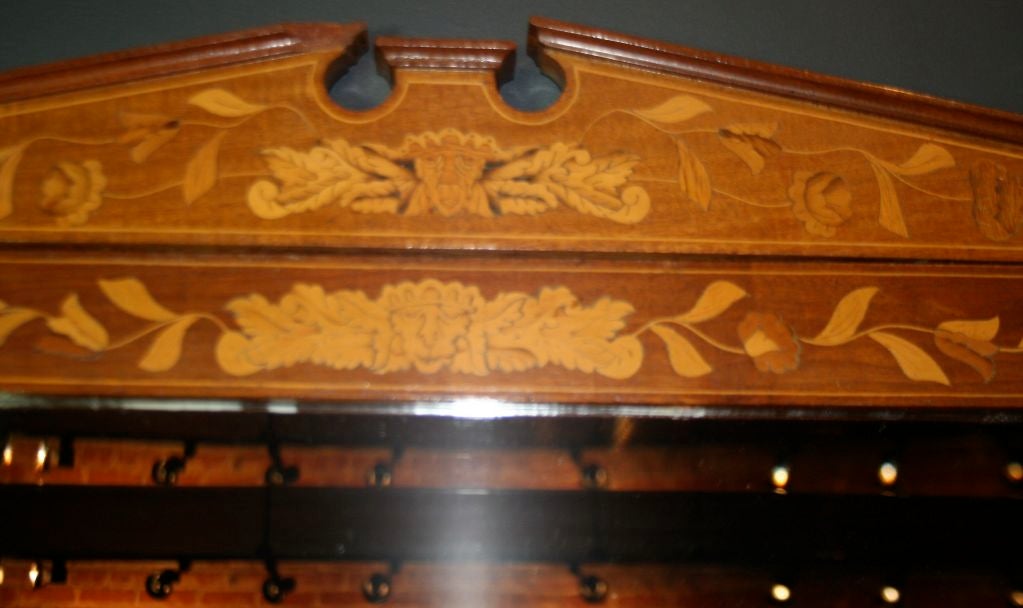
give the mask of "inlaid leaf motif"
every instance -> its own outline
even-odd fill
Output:
[[[189,98],[188,103],[192,104],[218,116],[225,117],[241,117],[255,114],[265,110],[266,106],[248,103],[235,95],[222,89],[208,89]]]
[[[650,212],[650,196],[643,187],[628,184],[639,157],[619,153],[596,156],[578,144],[558,142],[542,147],[503,147],[493,138],[451,128],[408,135],[399,147],[369,143],[354,145],[343,139],[328,140],[304,153],[286,147],[263,150],[273,179],[259,180],[249,188],[248,206],[259,217],[272,220],[334,204],[362,213],[388,213],[407,216],[435,214],[446,217],[468,214],[481,216],[534,215],[566,207],[579,212],[625,224],[638,223]],[[448,175],[459,174],[459,179],[448,183]]]
[[[11,333],[24,324],[40,316],[37,312],[28,309],[12,308],[0,308],[0,346],[2,346]]]
[[[263,369],[274,369],[308,361],[337,369],[354,369],[361,366],[380,372],[408,368],[399,365],[408,361],[403,359],[391,368],[387,367],[390,349],[404,350],[397,346],[394,333],[386,333],[386,312],[360,292],[344,291],[327,294],[320,286],[298,284],[275,305],[262,296],[255,294],[230,301],[227,306],[244,332],[245,343],[229,337],[223,346],[240,348],[243,352],[228,359],[240,369],[246,369],[245,363]]]
[[[20,146],[13,146],[0,150],[0,219],[7,217],[13,210],[13,191],[14,179],[17,167],[23,155],[24,148]]]
[[[525,317],[530,320],[536,333],[530,345],[542,365],[548,362],[573,370],[578,370],[587,373],[622,374],[623,357],[627,364],[635,353],[635,344],[614,337],[624,325],[624,318],[635,310],[630,304],[607,297],[598,300],[589,306],[582,306],[569,289],[561,288],[543,289],[535,299],[524,306]],[[632,365],[625,365],[626,370]]]
[[[500,294],[488,301],[475,286],[431,280],[384,285],[377,299],[370,299],[364,291],[347,290],[328,293],[320,286],[297,284],[275,304],[258,294],[234,299],[227,306],[243,331],[225,333],[218,344],[217,358],[228,373],[241,375],[308,362],[341,370],[364,368],[379,374],[413,369],[422,373],[450,372],[485,375],[493,371],[519,371],[552,365],[619,379],[634,375],[643,361],[642,343],[634,336],[618,336],[633,308],[629,303],[605,297],[585,306],[565,287],[544,288],[535,296],[517,292]]]
[[[950,382],[946,375],[934,359],[919,347],[901,337],[885,332],[876,331],[870,333],[869,337],[883,346],[892,354],[904,374],[912,380],[933,382],[949,386]]]
[[[184,197],[187,204],[191,204],[211,190],[217,182],[217,175],[218,157],[221,142],[228,132],[222,131],[205,143],[191,159],[187,165],[184,177],[183,188]]]
[[[774,123],[745,123],[729,125],[718,132],[720,142],[748,166],[754,175],[760,174],[765,165],[765,157],[772,153],[780,151],[780,147],[771,139],[778,126]]]
[[[951,154],[944,148],[935,144],[928,143],[921,146],[910,159],[899,165],[884,163],[885,168],[895,173],[906,176],[913,176],[926,174],[941,169],[955,167],[955,161]]]
[[[748,295],[742,288],[728,281],[715,281],[708,286],[701,295],[694,306],[687,312],[677,316],[675,320],[680,323],[700,323],[715,318],[724,312],[734,303]]]
[[[155,130],[143,137],[136,145],[132,147],[129,153],[130,158],[136,163],[143,163],[154,153],[176,137],[180,130],[178,126],[167,126]]]
[[[676,123],[685,121],[707,112],[711,112],[712,108],[700,99],[687,95],[678,95],[652,108],[635,110],[636,114],[649,120],[665,123]]]
[[[743,343],[743,347],[747,354],[754,358],[770,353],[781,351],[781,346],[762,330],[754,333]]]
[[[994,358],[999,353],[999,348],[990,341],[972,338],[961,333],[953,332],[938,328],[934,334],[934,344],[945,355],[963,363],[974,369],[986,382],[990,382],[996,374],[996,368]]]
[[[157,303],[143,283],[135,278],[129,277],[115,280],[99,280],[99,287],[103,292],[117,307],[131,315],[144,319],[157,322],[169,321],[179,316]]]
[[[900,203],[891,177],[883,167],[871,162],[871,167],[876,177],[879,190],[879,222],[882,227],[900,236],[908,238],[908,231],[903,216]]]
[[[677,147],[679,159],[679,180],[681,188],[686,197],[698,203],[705,212],[709,209],[712,195],[712,188],[709,176],[705,167],[686,147],[682,142],[678,142]]]
[[[855,290],[844,296],[835,309],[826,327],[814,338],[804,340],[808,343],[823,346],[833,346],[845,343],[852,339],[863,320],[873,297],[878,291],[878,287],[863,287]]]
[[[943,322],[938,327],[939,330],[961,334],[974,340],[990,342],[995,338],[999,330],[1000,320],[998,316],[985,320],[956,320]]]
[[[64,301],[61,307],[62,317],[54,317],[47,320],[47,324],[51,331],[68,337],[76,344],[96,352],[103,350],[109,343],[109,337],[105,328],[82,307],[76,294],[71,294]]]
[[[606,377],[620,380],[628,378],[634,375],[642,365],[644,354],[641,342],[635,336],[623,336],[610,342],[608,351],[612,358],[608,361],[600,364],[596,371]]]
[[[158,334],[143,357],[138,364],[141,369],[151,372],[161,372],[171,369],[180,359],[184,337],[190,327],[199,319],[195,316],[187,316],[171,324]]]
[[[669,360],[674,371],[681,376],[689,378],[694,378],[706,375],[713,371],[713,367],[709,364],[705,360],[688,340],[673,330],[662,325],[655,325],[650,329],[663,340],[668,350]]]
[[[215,351],[215,357],[220,368],[227,373],[236,376],[247,376],[261,371],[264,367],[254,364],[248,357],[247,352],[250,344],[246,336],[239,332],[230,331],[222,334],[218,340]]]

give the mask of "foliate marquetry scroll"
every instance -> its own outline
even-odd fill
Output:
[[[710,64],[663,45],[632,39],[625,54],[615,36],[573,27],[566,47],[562,25],[541,21],[533,27],[545,65],[558,64],[567,84],[562,100],[536,113],[514,112],[500,100],[491,71],[503,66],[510,47],[502,43],[496,56],[481,57],[470,42],[419,41],[413,60],[390,53],[395,83],[391,98],[375,109],[353,113],[330,103],[320,82],[335,51],[318,38],[311,50],[136,82],[124,80],[117,87],[0,105],[0,235],[11,241],[263,245],[294,247],[561,250],[949,259],[1023,260],[1023,141],[1023,120],[899,94],[897,117],[887,116],[882,103],[866,103],[862,86],[848,83],[849,99],[841,99],[842,85],[828,81],[834,104],[814,97],[814,76],[791,76],[807,89],[770,87],[778,69],[741,64],[742,80],[691,78],[684,66],[728,72],[731,58]],[[906,108],[911,102],[921,106],[918,122]],[[634,70],[634,65],[655,66],[657,71]]]
[[[477,287],[429,280],[386,285],[377,298],[371,299],[364,292],[347,290],[328,293],[319,285],[296,285],[274,305],[258,294],[234,300],[226,305],[243,331],[224,334],[218,344],[218,361],[227,373],[241,375],[308,362],[343,370],[362,367],[379,374],[412,369],[429,374],[444,370],[473,375],[529,370],[550,365],[617,378],[627,378],[635,373],[642,361],[642,348],[635,336],[619,336],[625,317],[634,310],[628,303],[606,297],[584,306],[567,288],[547,288],[534,295],[517,292],[501,293],[491,300],[484,298]]]
[[[703,327],[749,296],[741,285],[724,279],[710,282],[689,308],[676,315],[651,319],[634,331],[624,331],[634,305],[608,296],[584,304],[566,287],[546,287],[537,293],[503,292],[488,300],[476,286],[431,279],[385,285],[375,298],[360,290],[327,291],[320,285],[296,284],[274,304],[259,293],[236,298],[226,304],[237,330],[209,312],[176,313],[157,302],[138,278],[99,280],[99,290],[120,310],[149,323],[137,331],[113,341],[103,323],[85,310],[76,292],[65,296],[58,316],[0,302],[0,343],[19,327],[34,320],[43,320],[50,331],[69,340],[65,346],[103,354],[141,340],[152,341],[137,366],[149,372],[164,372],[178,364],[187,331],[200,320],[212,323],[221,332],[215,346],[216,361],[225,375],[242,376],[304,364],[325,366],[341,372],[362,368],[380,375],[408,370],[428,375],[443,371],[480,376],[531,370],[549,366],[626,381],[644,365],[643,334],[652,333],[663,343],[673,371],[683,378],[698,378],[717,371],[700,351],[712,349],[748,360],[760,372],[780,375],[799,371],[802,359],[814,357],[813,349],[839,348],[865,338],[886,349],[907,380],[950,385],[950,379],[933,355],[906,336],[927,335],[937,352],[974,370],[986,384],[996,376],[995,357],[1023,353],[1023,341],[1014,346],[996,343],[1001,321],[997,315],[986,319],[950,319],[930,328],[902,319],[862,327],[871,302],[880,290],[874,286],[859,287],[840,298],[827,324],[813,335],[803,335],[775,313],[753,303],[731,331],[709,333]]]
[[[637,223],[649,213],[650,197],[642,187],[626,185],[639,157],[620,153],[597,158],[578,146],[561,143],[503,149],[492,137],[448,129],[408,136],[397,149],[377,144],[353,145],[343,139],[332,140],[303,153],[286,147],[263,150],[275,180],[257,182],[249,191],[248,204],[253,213],[264,219],[276,219],[294,213],[310,211],[332,204],[365,213],[451,216],[468,214],[491,218],[502,215],[534,215],[563,206],[591,215],[626,224]]]
[[[877,221],[880,227],[901,237],[909,237],[896,183],[939,200],[973,203],[978,226],[983,234],[992,240],[1005,240],[1003,233],[1023,222],[1022,202],[1014,202],[1021,194],[995,183],[996,179],[1007,180],[1004,168],[979,168],[984,173],[997,172],[999,177],[979,177],[976,171],[968,176],[977,191],[973,198],[930,191],[912,181],[913,177],[956,167],[956,162],[947,149],[933,143],[922,143],[911,157],[899,163],[884,160],[868,150],[842,144],[814,149],[802,149],[788,146],[778,137],[779,123],[737,123],[721,125],[716,129],[677,130],[666,126],[684,122],[701,114],[714,111],[705,100],[682,94],[672,98],[655,107],[623,113],[631,114],[647,122],[649,127],[670,136],[676,141],[679,167],[678,182],[685,197],[698,204],[703,211],[709,211],[713,200],[720,204],[737,203],[760,208],[788,209],[810,234],[821,237],[830,237],[858,211],[850,187],[840,173],[840,166],[826,164],[826,157],[859,156],[867,163],[876,178]],[[718,142],[746,165],[753,176],[761,174],[770,162],[780,162],[775,157],[784,155],[821,158],[816,169],[792,172],[789,189],[766,200],[740,196],[716,187],[704,164],[686,145],[687,137],[702,137],[714,135]],[[991,226],[991,221],[1004,228],[1001,233]],[[987,203],[986,199],[1000,199],[997,203]]]
[[[493,137],[447,129],[407,136],[397,148],[372,143],[352,144],[339,137],[304,152],[285,147],[262,149],[273,180],[257,180],[248,191],[247,205],[257,217],[272,220],[333,205],[363,213],[453,216],[467,214],[491,218],[502,215],[535,215],[560,207],[625,224],[640,222],[650,210],[650,197],[642,187],[627,184],[639,157],[626,153],[596,157],[578,145],[558,142],[549,145],[502,148]],[[229,130],[239,128],[255,116],[275,109],[293,113],[308,124],[306,116],[292,106],[251,103],[223,89],[208,89],[191,96],[187,103],[225,121],[214,122],[155,114],[122,113],[120,119],[125,128],[116,138],[82,141],[53,136],[44,139],[73,144],[99,146],[123,144],[134,163],[141,164],[190,126],[217,129],[184,164],[182,179],[135,194],[109,192],[101,161],[58,161],[41,186],[40,209],[62,226],[84,225],[105,199],[143,199],[179,187],[183,204],[188,206],[209,193],[220,180],[247,176],[222,174],[219,169],[220,147]],[[12,189],[20,160],[30,146],[43,138],[18,143],[0,154],[0,221],[13,211]]]
[[[21,163],[32,147],[42,143],[63,144],[86,150],[85,160],[57,158],[39,185],[36,198],[38,210],[60,226],[70,227],[84,225],[107,199],[140,200],[171,190],[179,190],[183,206],[187,206],[206,195],[220,180],[251,176],[226,175],[219,169],[221,145],[230,130],[242,127],[256,116],[273,111],[295,114],[308,125],[308,120],[299,110],[285,104],[253,104],[223,89],[215,88],[200,91],[188,98],[187,105],[202,111],[203,115],[185,117],[184,113],[175,116],[127,111],[117,112],[120,129],[116,132],[88,138],[57,135],[37,135],[0,150],[0,221],[14,212],[14,185]],[[213,132],[203,140],[181,169],[181,179],[147,188],[141,192],[121,192],[108,189],[108,180],[102,161],[95,158],[91,150],[113,148],[141,166],[190,127]]]

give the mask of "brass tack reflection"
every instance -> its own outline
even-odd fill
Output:
[[[881,598],[884,603],[892,605],[900,603],[901,598],[901,593],[896,587],[890,586],[884,586],[881,590]]]
[[[791,598],[791,590],[785,584],[775,584],[771,590],[771,596],[774,601],[781,603],[788,602]]]
[[[35,465],[36,471],[42,471],[46,466],[49,455],[49,450],[47,446],[44,442],[40,442],[36,454],[36,461]]]
[[[1005,475],[1008,480],[1013,483],[1018,483],[1023,482],[1023,463],[1016,461],[1010,461],[1005,468]]]
[[[772,471],[771,479],[777,493],[785,493],[790,479],[790,469],[786,466],[780,465],[775,467]]]
[[[885,487],[891,487],[895,485],[898,479],[898,468],[894,462],[886,461],[878,468],[878,479],[881,485]]]

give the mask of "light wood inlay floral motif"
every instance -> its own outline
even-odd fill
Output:
[[[870,285],[850,291],[837,303],[827,324],[811,337],[804,336],[775,313],[751,309],[728,334],[718,323],[712,332],[703,328],[750,295],[737,283],[721,280],[710,282],[687,310],[674,316],[653,319],[631,332],[623,332],[634,309],[631,303],[605,296],[589,303],[582,302],[566,287],[547,287],[534,294],[507,291],[488,299],[474,286],[431,279],[385,285],[375,298],[360,290],[327,291],[320,285],[296,284],[274,304],[258,293],[234,299],[225,305],[237,325],[233,328],[216,315],[202,312],[177,313],[159,305],[139,279],[99,280],[100,290],[117,308],[149,324],[122,338],[113,341],[104,325],[84,309],[76,293],[67,295],[57,316],[0,302],[0,345],[20,326],[39,318],[67,343],[49,351],[105,353],[155,335],[138,365],[143,371],[164,372],[178,364],[187,331],[200,320],[212,323],[221,331],[214,352],[222,372],[238,377],[307,363],[342,370],[364,369],[378,374],[411,371],[429,375],[443,371],[480,376],[523,371],[552,366],[624,381],[639,372],[645,359],[643,334],[654,334],[664,345],[672,370],[682,378],[698,378],[716,371],[704,352],[708,348],[747,359],[759,372],[779,375],[798,372],[810,348],[836,348],[866,338],[883,347],[908,380],[950,385],[950,379],[936,359],[907,335],[926,334],[940,353],[975,370],[986,384],[995,377],[998,354],[1023,354],[1023,342],[1013,347],[995,344],[1001,320],[996,316],[986,319],[952,319],[931,327],[896,322],[860,327],[879,288]]]
[[[626,378],[634,374],[642,362],[642,347],[635,337],[616,335],[625,326],[624,318],[634,310],[630,304],[606,297],[585,306],[565,287],[542,289],[536,296],[518,292],[503,293],[488,301],[475,286],[427,280],[385,286],[374,300],[361,291],[326,292],[318,285],[297,285],[275,305],[258,294],[231,301],[227,306],[243,331],[224,334],[217,347],[218,360],[226,372],[240,375],[307,362],[343,369],[365,368],[380,374],[411,369],[429,374],[444,370],[477,375],[526,370],[552,365],[615,378]]]
[[[962,187],[937,192],[917,183],[920,177],[957,168],[956,158],[943,146],[926,141],[900,162],[886,159],[867,149],[839,144],[816,147],[789,145],[779,122],[730,122],[706,125],[716,110],[708,99],[681,93],[651,107],[610,109],[590,121],[574,143],[559,142],[526,146],[502,147],[495,137],[448,128],[407,135],[397,147],[330,137],[305,150],[284,146],[251,150],[264,158],[267,170],[232,173],[221,170],[221,148],[233,131],[264,112],[289,112],[312,133],[318,132],[303,111],[289,105],[248,101],[223,88],[208,88],[186,98],[186,110],[175,116],[124,111],[117,114],[124,130],[106,137],[37,136],[0,149],[0,221],[13,212],[13,180],[31,146],[45,140],[83,148],[124,147],[131,161],[141,165],[188,129],[202,129],[200,144],[184,162],[181,179],[139,192],[110,191],[103,155],[91,154],[54,161],[37,188],[36,207],[62,227],[85,225],[106,199],[143,199],[178,188],[187,207],[210,193],[219,184],[236,178],[254,180],[244,198],[253,215],[270,221],[335,205],[355,212],[416,216],[535,216],[561,207],[621,224],[636,224],[648,218],[653,206],[643,182],[668,182],[678,186],[681,196],[709,214],[718,206],[737,203],[761,209],[760,213],[788,212],[812,237],[833,238],[856,216],[872,212],[881,228],[900,237],[910,238],[900,196],[907,189],[936,200],[970,204],[978,231],[993,242],[1010,240],[1023,224],[1023,179],[995,161],[980,160],[950,178]],[[677,175],[671,178],[634,175],[641,157],[629,151],[592,155],[585,143],[595,128],[612,115],[625,115],[671,138],[677,158]],[[789,186],[774,193],[735,193],[723,185],[738,177],[713,175],[695,149],[706,152],[711,141],[741,161],[756,179],[776,181],[781,177]],[[849,176],[850,166],[865,161],[876,188],[871,192]],[[797,158],[816,159],[797,168],[791,160]],[[682,126],[701,118],[699,129]]]
[[[987,238],[1005,241],[1004,230],[985,226],[993,221],[1018,227],[1023,213],[1010,211],[1011,201],[1023,198],[1019,193],[1002,193],[1004,189],[996,189],[995,178],[990,175],[995,169],[971,173],[975,194],[974,199],[930,191],[914,183],[911,178],[955,167],[955,160],[945,148],[933,143],[924,143],[905,161],[897,163],[883,159],[867,150],[846,146],[808,150],[786,147],[776,136],[780,126],[776,123],[735,123],[714,129],[676,130],[670,126],[688,121],[702,114],[715,111],[704,100],[688,95],[678,95],[653,108],[634,110],[615,110],[602,116],[620,113],[634,116],[653,128],[672,137],[676,143],[679,167],[677,181],[685,197],[699,205],[703,211],[709,211],[713,198],[722,199],[762,208],[789,209],[811,235],[833,237],[838,227],[854,216],[853,194],[842,176],[824,167],[816,171],[797,171],[792,173],[786,201],[756,201],[716,188],[704,164],[689,148],[685,137],[711,136],[743,162],[754,175],[759,175],[773,157],[782,155],[809,156],[856,155],[865,159],[877,180],[878,224],[883,228],[902,237],[909,238],[896,183],[935,198],[976,203],[978,225]],[[999,204],[986,202],[996,198],[1005,199]],[[1005,211],[989,211],[993,205]],[[1003,167],[999,179],[1006,180]],[[1011,217],[1002,221],[1002,215]]]
[[[353,144],[338,138],[303,153],[286,147],[264,150],[275,179],[256,182],[249,191],[248,206],[259,217],[270,220],[334,204],[360,212],[411,215],[434,213],[444,216],[468,214],[489,217],[504,215],[536,215],[565,205],[579,212],[630,225],[643,219],[650,209],[650,199],[644,188],[626,185],[639,157],[620,153],[596,158],[577,145],[557,143],[548,146],[500,147],[494,138],[450,129],[407,136],[397,149],[377,144]]]
[[[154,154],[178,137],[183,128],[196,127],[216,130],[215,134],[203,142],[185,164],[181,180],[151,188],[143,192],[114,192],[107,189],[108,180],[100,160],[92,158],[83,161],[65,160],[56,162],[41,182],[37,205],[42,212],[54,217],[57,224],[63,226],[85,225],[91,213],[99,209],[105,199],[140,199],[180,187],[184,204],[190,205],[207,194],[221,180],[240,177],[251,178],[253,174],[231,175],[219,171],[219,158],[222,142],[231,130],[241,126],[260,114],[271,111],[283,111],[295,114],[310,128],[309,122],[301,112],[291,106],[250,103],[223,89],[204,89],[187,99],[187,105],[202,112],[205,116],[182,118],[156,114],[125,111],[118,115],[123,130],[114,136],[89,138],[53,136],[37,136],[0,150],[0,221],[14,211],[13,186],[20,164],[32,145],[49,141],[90,148],[113,146],[128,146],[127,155],[135,164],[144,164]]]

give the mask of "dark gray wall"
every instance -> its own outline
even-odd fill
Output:
[[[106,51],[284,21],[366,21],[372,33],[438,37],[489,37],[524,42],[528,15],[535,14],[846,77],[897,86],[936,95],[1023,113],[1023,0],[742,0],[634,1],[584,0],[495,2],[456,0],[421,2],[390,0],[257,0],[245,1],[182,0],[116,1],[82,0],[6,0],[0,24],[0,70]],[[534,66],[521,58],[516,81],[504,91],[510,102],[522,106],[540,106],[557,94],[552,85],[537,76]],[[364,61],[354,75],[335,88],[334,95],[350,105],[369,105],[386,94],[386,86],[371,75],[370,66]]]

